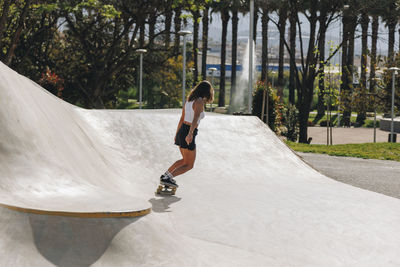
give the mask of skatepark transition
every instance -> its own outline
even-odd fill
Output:
[[[180,114],[180,110],[85,110],[72,105],[52,95],[30,80],[0,63],[0,266],[342,266],[400,266],[400,200],[337,182],[321,174],[306,164],[284,144],[257,118],[207,113],[199,128],[196,165],[191,171],[177,178],[180,186],[174,197],[160,197],[154,195],[160,176],[180,155],[173,141]]]

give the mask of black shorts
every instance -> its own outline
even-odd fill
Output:
[[[193,138],[192,142],[188,145],[185,139],[189,132],[190,128],[190,126],[186,124],[182,123],[182,124],[177,133],[175,139],[175,145],[177,145],[182,148],[191,150],[195,150],[196,146],[195,142],[195,138],[196,138],[198,130],[196,128],[193,133]]]

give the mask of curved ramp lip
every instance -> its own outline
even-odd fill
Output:
[[[147,215],[151,212],[151,208],[141,210],[133,211],[108,211],[88,212],[84,212],[62,211],[54,211],[37,209],[27,208],[0,203],[0,206],[8,209],[20,212],[36,214],[40,215],[61,216],[66,217],[89,218],[110,218],[133,217],[138,217]]]

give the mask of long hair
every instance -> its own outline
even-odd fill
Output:
[[[204,81],[199,82],[190,92],[187,99],[189,101],[193,101],[197,99],[198,98],[206,98],[206,102],[208,103],[212,103],[214,99],[214,90],[212,86],[209,81],[204,80]]]

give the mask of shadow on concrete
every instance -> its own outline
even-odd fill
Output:
[[[157,199],[155,198],[150,199],[149,201],[152,205],[152,211],[157,213],[168,212],[169,212],[168,210],[170,207],[170,205],[181,200],[182,199],[174,196],[165,196],[165,197]]]
[[[125,227],[137,221],[140,217],[132,218],[80,218],[29,214],[29,221],[32,229],[35,245],[39,252],[50,262],[58,266],[90,266],[100,258],[109,246],[115,235]]]

